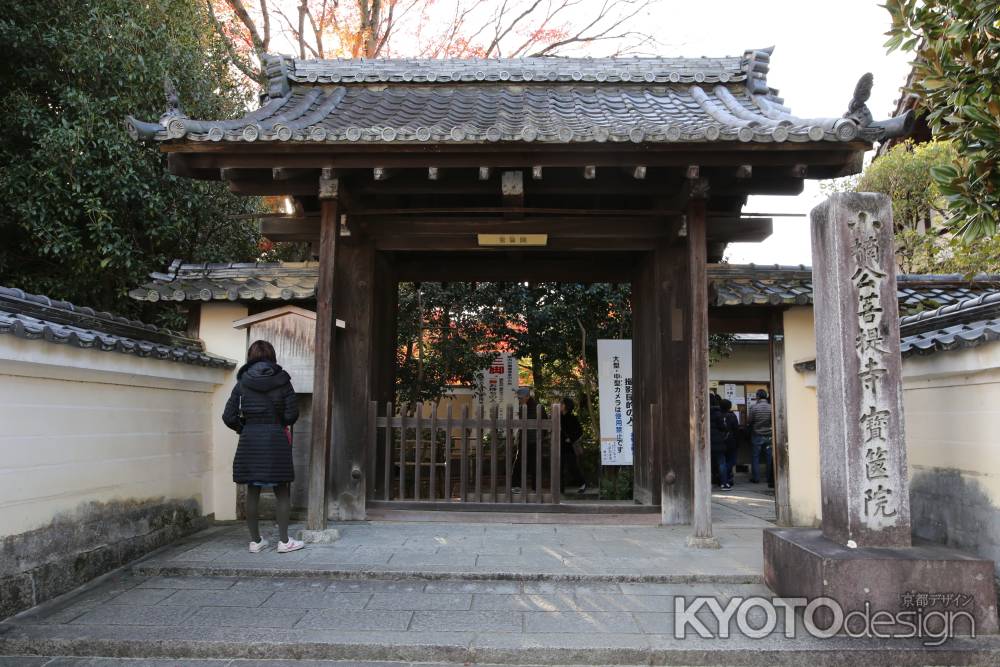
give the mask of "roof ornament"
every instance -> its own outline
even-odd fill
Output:
[[[869,139],[881,141],[890,138],[910,135],[914,122],[914,116],[911,110],[892,118],[880,121],[875,121],[867,105],[873,86],[873,76],[870,72],[864,74],[859,80],[855,88],[854,94],[843,117],[844,120],[851,121],[862,131],[862,135]]]
[[[843,117],[853,121],[860,127],[866,127],[873,122],[873,117],[866,104],[870,97],[873,85],[873,76],[871,72],[863,74],[856,85],[853,97],[849,103],[848,110]]]
[[[164,115],[181,115],[179,95],[178,91],[174,83],[167,73],[164,77],[164,90],[166,101],[166,111]]]

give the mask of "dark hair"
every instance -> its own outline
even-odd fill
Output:
[[[572,398],[568,397],[563,397],[562,402],[566,409],[566,413],[569,414],[573,412],[575,408],[575,403]]]
[[[718,406],[720,398],[716,392],[710,392],[709,402],[710,406]]]
[[[768,399],[768,394],[766,390],[762,389],[758,389],[756,393],[756,398],[759,399]]]
[[[251,364],[263,361],[268,361],[272,363],[277,363],[275,350],[269,342],[262,340],[257,340],[251,344],[247,354],[247,363]]]
[[[730,412],[732,409],[732,402],[727,399],[722,399],[720,402],[720,409],[724,412]]]

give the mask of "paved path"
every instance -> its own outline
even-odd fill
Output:
[[[600,579],[662,582],[711,581],[735,583],[757,583],[762,581],[762,529],[769,523],[728,509],[733,519],[715,526],[722,549],[693,551],[686,546],[689,527],[501,524],[412,522],[402,523],[374,522],[337,525],[342,537],[332,544],[315,544],[297,553],[279,554],[272,548],[260,554],[250,554],[246,548],[247,539],[242,525],[211,528],[135,565],[140,574],[307,576],[313,574],[349,576],[409,576],[427,578],[457,577],[472,578]]]
[[[854,664],[867,664],[885,650],[887,643],[843,638],[828,640],[784,636],[783,618],[764,639],[750,639],[733,622],[729,639],[674,636],[677,596],[712,595],[724,605],[731,597],[771,596],[765,587],[754,584],[681,584],[483,580],[350,579],[257,577],[146,577],[122,573],[57,602],[39,607],[0,626],[0,654],[83,655],[184,659],[203,658],[249,659],[336,658],[347,660],[439,661],[520,664],[709,664],[799,664],[808,651],[811,665],[840,664],[846,650]],[[952,639],[942,653],[928,655],[918,641],[894,642],[893,664],[992,664],[1000,643],[993,639]],[[714,636],[720,624],[702,610],[697,616]],[[751,622],[760,628],[765,617],[751,613]],[[758,655],[760,662],[746,661],[747,652]]]

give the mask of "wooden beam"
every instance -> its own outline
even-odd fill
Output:
[[[313,241],[318,240],[320,236],[321,226],[319,218],[289,217],[285,219],[270,218],[261,221],[261,235],[273,241]]]
[[[236,194],[259,196],[317,196],[317,185],[315,179],[303,180],[264,181],[250,180],[228,180],[227,184],[230,191]]]
[[[609,252],[603,255],[600,262],[542,251],[521,253],[509,250],[493,251],[480,250],[476,252],[457,256],[439,252],[416,252],[397,255],[395,261],[396,277],[400,282],[418,281],[513,281],[517,280],[571,282],[611,282],[618,283],[631,281],[636,268],[636,259],[633,253]]]
[[[327,524],[328,487],[334,394],[333,376],[336,330],[333,306],[335,269],[337,258],[339,216],[337,196],[340,182],[327,170],[316,189],[324,194],[321,204],[319,263],[316,302],[316,328],[314,348],[314,375],[312,413],[312,429],[307,517],[307,525],[310,530],[324,530]]]
[[[328,147],[320,151],[310,145],[289,146],[279,152],[268,152],[281,147],[273,145],[262,151],[263,145],[249,148],[230,145],[212,148],[199,143],[197,153],[178,146],[160,146],[165,153],[187,150],[183,158],[191,168],[212,168],[229,167],[270,169],[274,167],[360,169],[370,169],[376,166],[391,168],[426,168],[431,162],[440,168],[479,167],[530,167],[543,161],[546,167],[579,167],[590,165],[627,168],[636,164],[636,151],[613,147],[581,150],[566,146],[541,150],[505,150],[499,145],[486,152],[456,151],[456,147],[436,146],[432,153],[424,146],[394,146],[393,153],[365,151],[359,146],[332,153]],[[807,149],[796,143],[794,151],[788,148],[793,142],[782,144],[762,144],[750,149],[726,145],[730,150],[699,146],[697,153],[698,164],[704,167],[733,167],[743,164],[778,167],[804,164],[840,169],[857,167],[856,156],[868,149],[867,145],[838,144],[833,148]],[[689,146],[683,150],[660,147],[644,147],[641,160],[648,167],[672,166],[683,167],[692,163],[693,149]]]
[[[689,347],[689,385],[691,397],[688,414],[693,494],[692,535],[689,539],[689,546],[701,548],[717,548],[719,544],[712,534],[711,517],[711,454],[709,438],[708,373],[708,319],[706,257],[706,200],[695,197],[689,201],[687,220],[687,254],[690,290],[688,296],[688,324],[686,336]]]
[[[672,237],[679,222],[679,217],[647,218],[634,218],[604,217],[597,219],[583,219],[572,217],[531,217],[514,219],[498,216],[485,219],[383,219],[365,220],[364,227],[370,235],[382,238],[404,238],[427,237],[438,238],[442,244],[447,244],[449,239],[465,236],[473,237],[478,234],[501,234],[514,232],[547,234],[551,237],[576,238],[603,238],[614,239],[626,237],[654,238],[659,237]]]

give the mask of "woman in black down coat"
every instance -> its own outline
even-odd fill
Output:
[[[247,484],[246,512],[248,529],[252,540],[249,545],[249,551],[256,554],[269,545],[261,536],[258,524],[258,505],[261,488],[273,488],[277,501],[276,511],[280,537],[276,551],[283,553],[302,549],[303,542],[288,537],[290,509],[290,484],[294,478],[290,430],[286,430],[299,418],[297,399],[288,374],[277,363],[274,349],[267,341],[258,340],[249,347],[246,364],[237,372],[237,382],[227,403],[223,415],[223,423],[241,435],[233,464],[233,481],[238,484]]]

